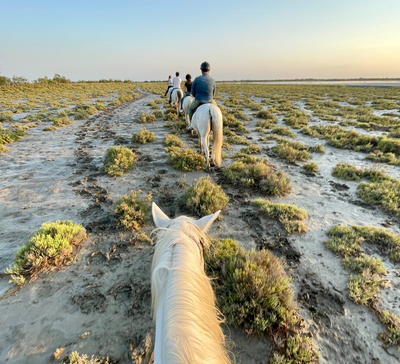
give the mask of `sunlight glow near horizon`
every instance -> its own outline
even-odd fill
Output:
[[[192,3],[171,4],[163,1],[151,1],[121,0],[113,4],[103,0],[71,1],[63,3],[46,0],[31,2],[27,0],[0,0],[0,6],[3,16],[0,25],[0,62],[1,74],[10,77],[14,75],[26,77],[30,80],[59,73],[72,80],[129,79],[136,81],[165,79],[176,71],[198,75],[200,63],[205,60],[211,63],[213,77],[218,80],[320,78],[400,77],[400,0],[342,0],[321,2],[314,0],[284,0],[280,2],[250,0],[245,3],[235,0],[212,1],[204,0],[201,7]]]

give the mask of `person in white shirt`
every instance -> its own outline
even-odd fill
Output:
[[[172,81],[173,83],[173,88],[170,94],[170,98],[169,101],[171,102],[172,93],[174,89],[180,89],[180,86],[182,81],[180,77],[179,76],[180,73],[178,72],[176,72],[176,77],[174,77]]]
[[[168,83],[168,87],[166,92],[164,96],[166,96],[170,88],[173,87],[173,84],[171,75],[169,75]]]

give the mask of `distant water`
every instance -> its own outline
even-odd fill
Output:
[[[400,87],[400,81],[396,80],[392,81],[379,80],[365,81],[355,80],[353,81],[347,80],[345,81],[277,81],[265,82],[261,81],[249,82],[244,81],[244,82],[235,81],[231,82],[223,82],[221,83],[244,84],[286,84],[291,85],[289,84],[306,85],[343,85],[347,86],[376,87],[391,87],[395,86]]]

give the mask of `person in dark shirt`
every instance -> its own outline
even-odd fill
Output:
[[[192,85],[192,94],[195,98],[195,99],[190,106],[188,112],[190,122],[191,121],[193,114],[198,107],[203,104],[208,103],[212,103],[217,105],[214,99],[216,88],[216,84],[214,79],[209,76],[210,68],[210,64],[207,62],[203,62],[200,67],[203,75],[196,77]],[[193,129],[190,124],[187,128],[188,131]]]
[[[192,94],[191,93],[192,83],[193,83],[191,79],[191,75],[189,74],[187,74],[185,78],[186,78],[185,87],[185,94],[182,99],[181,102],[181,108],[180,112],[183,112],[183,102],[185,97]]]

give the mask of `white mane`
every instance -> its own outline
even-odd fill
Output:
[[[194,364],[199,363],[218,364],[231,363],[225,350],[225,341],[218,317],[220,315],[215,306],[214,294],[209,279],[205,274],[202,253],[199,248],[203,244],[208,247],[209,242],[205,234],[199,230],[189,217],[180,217],[171,221],[167,228],[159,228],[157,234],[157,244],[155,250],[152,267],[152,306],[153,316],[156,321],[156,340],[154,360],[154,364]]]

